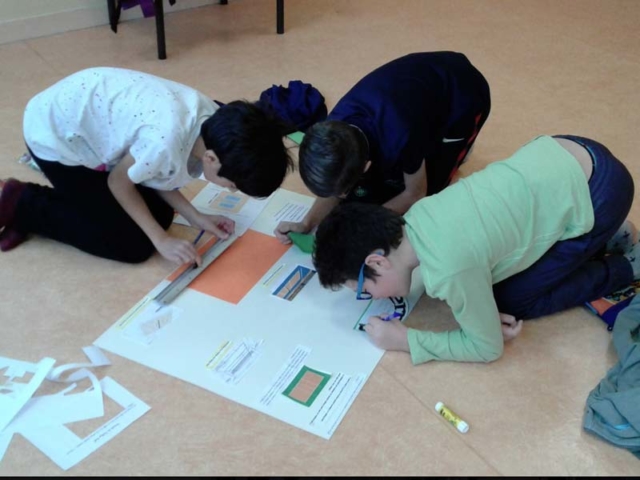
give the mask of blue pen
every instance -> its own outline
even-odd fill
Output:
[[[399,318],[403,315],[399,314],[401,313],[395,312],[391,314],[383,318],[382,317],[382,321],[389,321],[395,318]]]
[[[199,234],[197,236],[193,242],[193,245],[196,245],[201,238],[205,231],[206,230],[201,230]]]
[[[396,312],[393,313],[385,317],[380,317],[382,321],[390,321],[395,318],[399,318],[403,316],[400,313]],[[364,331],[364,328],[366,324],[360,324],[359,323],[358,328],[360,331]]]

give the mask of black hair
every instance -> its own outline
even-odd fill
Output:
[[[378,205],[354,202],[338,205],[325,217],[318,227],[316,234],[313,262],[318,274],[321,285],[326,288],[337,289],[349,280],[357,280],[360,269],[367,256],[377,250],[382,250],[385,256],[400,245],[403,235],[404,218],[398,213]],[[364,272],[365,277],[373,279],[376,271],[365,265]]]
[[[315,124],[306,131],[299,150],[299,167],[301,178],[312,193],[319,197],[341,196],[355,185],[363,171],[369,155],[367,139],[359,129],[342,121],[327,120]]]
[[[236,100],[222,106],[202,124],[201,133],[205,146],[216,154],[221,164],[218,175],[232,181],[240,191],[250,196],[261,198],[268,196],[280,187],[289,170],[293,170],[294,164],[283,141],[283,126],[281,121],[266,112],[255,104],[244,100]]]

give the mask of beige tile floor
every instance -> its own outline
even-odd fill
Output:
[[[0,176],[43,182],[41,176],[15,161],[23,151],[21,128],[22,110],[30,97],[60,78],[84,67],[107,65],[139,69],[191,85],[222,101],[257,98],[264,89],[296,79],[314,84],[325,96],[329,109],[358,78],[382,63],[409,52],[446,49],[464,52],[486,76],[492,88],[493,109],[463,176],[509,154],[538,134],[571,133],[592,137],[608,145],[639,179],[640,69],[640,3],[635,0],[395,0],[286,0],[285,35],[275,35],[275,1],[232,0],[226,8],[215,5],[169,14],[166,18],[168,60],[157,61],[153,19],[122,23],[116,36],[105,26],[0,46]],[[199,388],[111,354],[113,365],[104,371],[153,407],[151,411],[66,475],[278,475],[601,476],[640,475],[640,461],[627,452],[607,444],[581,429],[586,397],[616,359],[605,324],[580,307],[567,312],[526,324],[523,334],[508,346],[502,359],[491,364],[432,363],[412,367],[407,355],[387,352],[331,440],[326,441]],[[158,257],[136,267],[98,259],[49,240],[37,238],[0,257],[0,354],[33,362],[48,355],[62,363],[82,361],[80,348],[91,343],[174,267]],[[65,474],[26,440],[17,435],[0,466],[1,476]],[[445,305],[424,297],[409,319],[412,324],[446,329],[453,321]],[[439,399],[450,405],[472,425],[469,433],[461,435],[436,415],[432,408]],[[283,187],[307,194],[297,175],[290,176]],[[640,224],[638,203],[630,216]],[[187,193],[194,194],[201,185],[194,185]]]

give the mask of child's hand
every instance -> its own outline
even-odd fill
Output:
[[[166,236],[154,244],[157,250],[164,258],[180,265],[187,263],[191,264],[196,263],[199,267],[201,264],[201,257],[192,243],[186,240],[173,237],[166,235]]]
[[[523,320],[516,321],[515,317],[507,314],[499,313],[499,318],[500,318],[503,336],[505,342],[511,340],[517,336],[521,332],[523,324]]]
[[[222,239],[227,239],[235,230],[235,223],[232,219],[219,215],[207,215],[201,214],[198,219],[196,227],[209,232]]]
[[[274,231],[275,235],[281,243],[286,244],[291,243],[291,241],[287,234],[290,232],[301,233],[308,233],[309,229],[304,223],[300,222],[291,222],[283,221],[279,223]]]
[[[388,321],[384,321],[378,316],[373,316],[368,319],[368,323],[363,327],[371,340],[376,346],[385,350],[392,350],[409,352],[409,346],[407,336],[407,328],[399,320],[395,319]]]

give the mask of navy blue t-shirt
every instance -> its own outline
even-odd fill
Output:
[[[414,174],[420,167],[423,160],[427,161],[427,178],[429,179],[430,162],[438,162],[441,154],[443,138],[452,124],[465,115],[470,118],[477,113],[480,104],[488,102],[488,86],[483,76],[475,69],[464,55],[456,52],[428,52],[408,54],[379,67],[364,77],[346,93],[328,115],[328,120],[340,120],[356,126],[362,130],[369,142],[369,155],[372,165],[366,176],[370,177],[368,183],[385,183],[387,187],[401,191],[404,187],[403,173]]]

